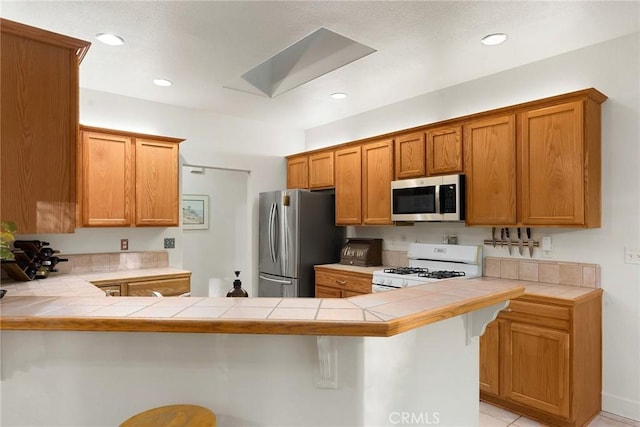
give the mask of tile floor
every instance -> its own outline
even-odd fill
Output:
[[[488,404],[484,402],[480,402],[480,427],[548,427],[548,426],[523,416],[518,415],[498,407]],[[612,414],[603,411],[589,423],[588,427],[640,427],[640,422],[635,421]]]

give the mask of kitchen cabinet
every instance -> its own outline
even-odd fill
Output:
[[[565,426],[583,426],[601,410],[601,290],[594,291],[576,300],[549,299],[528,295],[513,300],[508,308],[502,311],[480,339],[480,394],[482,399],[549,424]]]
[[[179,226],[178,154],[180,139],[132,133],[82,126],[81,133],[79,172],[79,190],[82,225],[86,227],[123,226]]]
[[[328,268],[321,266],[315,266],[315,285],[316,289],[315,294],[316,298],[343,298],[371,293],[372,273],[364,273],[352,271],[339,270]]]
[[[516,174],[516,138],[515,115],[505,115],[472,121],[464,125],[464,148],[466,183],[466,224],[471,225],[512,225],[516,223],[516,201],[517,197]]]
[[[362,221],[362,149],[360,144],[341,149],[335,150],[335,201],[336,205],[335,220],[337,225],[360,225]]]
[[[391,182],[393,179],[393,168],[394,164],[393,149],[393,139],[387,139],[379,141],[373,142],[362,145],[362,212],[363,214],[362,223],[366,225],[388,225],[393,223],[391,219]]]
[[[309,189],[309,158],[307,155],[304,155],[287,158],[287,189]]]
[[[1,43],[0,52],[0,120],[2,124],[0,131],[0,185],[2,189],[0,197],[0,216],[3,221],[15,221],[19,234],[40,233],[73,233],[76,225],[76,153],[79,107],[79,65],[91,43],[14,22],[0,18]]]
[[[424,132],[417,132],[403,135],[401,135],[395,138],[395,180],[421,177],[425,176],[426,171],[425,166],[425,136]]]
[[[461,124],[456,126],[447,126],[430,129],[426,132],[426,175],[430,176],[448,174],[463,173],[463,149],[462,128]]]
[[[315,189],[330,188],[334,187],[334,152],[332,150],[311,154],[310,154],[308,159],[309,169],[309,189]]]
[[[608,97],[592,88],[456,118],[329,148],[334,154],[337,225],[390,225],[390,179],[406,179],[424,176],[465,173],[466,177],[466,224],[471,226],[554,227],[601,227],[601,105]],[[312,151],[288,157],[290,165],[289,180],[294,180],[296,173],[302,176]],[[291,171],[293,159],[307,160],[299,166],[300,172]]]
[[[522,223],[528,225],[543,225],[600,227],[600,163],[600,123],[599,104],[588,98],[580,100],[547,107],[527,110],[520,115],[521,130],[520,141],[522,154],[521,159],[520,195],[522,214]],[[590,119],[585,122],[585,111]]]
[[[109,295],[114,296],[153,296],[153,291],[158,292],[163,296],[167,297],[172,296],[178,296],[190,292],[190,273],[182,274],[172,274],[148,278],[142,277],[134,279],[129,279],[114,281],[105,281],[93,282],[94,285],[103,290]]]

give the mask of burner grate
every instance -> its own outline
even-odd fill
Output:
[[[462,271],[458,271],[440,270],[438,271],[429,271],[422,273],[418,273],[418,276],[421,277],[437,279],[442,279],[456,277],[461,277],[467,275]]]
[[[394,267],[392,268],[388,268],[384,269],[384,273],[389,273],[403,275],[416,274],[426,274],[429,272],[429,268],[415,267]]]

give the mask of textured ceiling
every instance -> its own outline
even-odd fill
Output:
[[[60,2],[3,1],[0,8],[2,17],[93,42],[81,66],[81,87],[165,103],[265,121],[274,124],[306,129],[411,97],[638,31],[639,20],[639,2],[585,1],[558,2],[400,1],[277,1],[221,1],[125,2],[103,1]],[[374,48],[376,52],[273,98],[263,97],[226,88],[245,73],[322,27]],[[123,47],[105,46],[93,38],[100,32],[114,32],[127,40]],[[490,47],[479,44],[481,37],[492,32],[507,32],[510,38],[502,45]],[[158,76],[174,81],[171,88],[156,87],[150,81]],[[350,97],[337,102],[328,96],[335,92],[346,92]]]

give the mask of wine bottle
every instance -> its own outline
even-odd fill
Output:
[[[33,251],[38,252],[42,248],[51,244],[48,242],[37,240],[15,240],[13,243],[14,248],[19,249]]]

